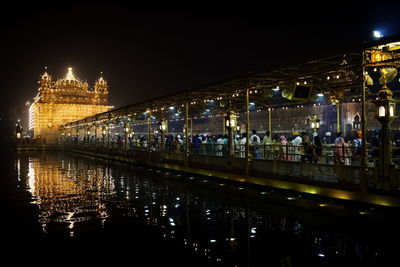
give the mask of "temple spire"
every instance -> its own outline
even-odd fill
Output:
[[[95,82],[95,90],[98,92],[102,92],[106,93],[108,89],[108,85],[106,79],[105,81],[103,77],[103,73],[101,70],[100,75],[99,79]]]
[[[72,70],[71,66],[70,68],[69,66],[68,71],[65,77],[66,80],[76,80],[76,78],[73,73]]]

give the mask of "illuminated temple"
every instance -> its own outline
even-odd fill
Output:
[[[113,107],[108,105],[108,83],[101,77],[95,81],[94,88],[91,88],[88,83],[81,80],[72,72],[72,68],[69,68],[67,73],[64,78],[53,81],[53,78],[47,73],[47,69],[40,77],[38,83],[38,93],[30,107],[29,114],[29,128],[33,133],[34,138],[39,138],[53,143],[57,137],[59,127],[65,123],[81,119],[99,113],[105,112]]]

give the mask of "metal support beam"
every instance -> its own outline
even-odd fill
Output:
[[[367,191],[368,184],[368,180],[367,157],[367,152],[366,129],[366,91],[364,79],[365,69],[365,52],[363,49],[362,54],[361,73],[361,84],[362,82],[361,89],[361,126],[362,136],[361,138],[362,142],[361,161],[360,168],[361,166],[360,179],[360,186],[362,191]]]
[[[339,100],[336,104],[336,109],[337,129],[336,128],[337,132],[337,133],[341,132],[340,114],[340,102]]]
[[[127,151],[128,147],[128,139],[129,129],[128,131],[126,130],[130,127],[128,127],[128,121],[127,116],[125,116],[124,121],[124,131],[123,129],[124,135],[124,150]]]
[[[185,160],[185,165],[189,165],[189,134],[188,130],[189,114],[189,103],[187,100],[185,103],[185,151],[186,155]]]
[[[268,109],[268,130],[270,133],[270,137],[272,137],[272,109],[271,104]]]
[[[151,144],[151,133],[152,127],[151,129],[152,121],[152,112],[150,107],[148,110],[148,144],[149,160],[150,160]]]
[[[249,173],[251,157],[250,152],[249,136],[250,134],[250,112],[249,108],[250,102],[250,90],[247,85],[245,97],[246,112],[245,110],[246,116],[246,139],[245,150],[246,170],[246,175],[250,174]]]

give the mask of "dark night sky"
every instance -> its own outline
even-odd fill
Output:
[[[127,5],[115,3],[96,3],[86,4],[62,1],[62,5],[53,3],[17,4],[1,11],[1,61],[2,71],[0,85],[2,100],[0,117],[16,119],[25,102],[32,99],[37,92],[37,80],[46,65],[54,78],[65,75],[67,67],[71,66],[80,78],[92,84],[102,70],[110,85],[110,104],[118,107],[153,97],[228,78],[250,71],[303,62],[325,56],[335,55],[371,39],[371,31],[379,27],[387,35],[400,34],[398,10],[399,4],[376,7],[367,4],[325,1],[317,6],[299,1],[296,5],[289,1],[279,1],[283,4],[268,5],[248,4],[244,5],[234,4],[219,5],[204,3],[200,5]]]

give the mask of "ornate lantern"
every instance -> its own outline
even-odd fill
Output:
[[[311,121],[310,119],[310,124],[311,128],[313,131],[314,132],[318,132],[318,131],[320,127],[320,120],[317,114],[315,112],[312,116]]]
[[[160,123],[159,130],[164,133],[167,132],[168,128],[168,121],[164,119],[162,119]]]
[[[225,126],[229,129],[234,129],[238,126],[237,124],[237,120],[238,116],[236,115],[234,111],[230,110],[228,110],[227,114],[225,116]]]

